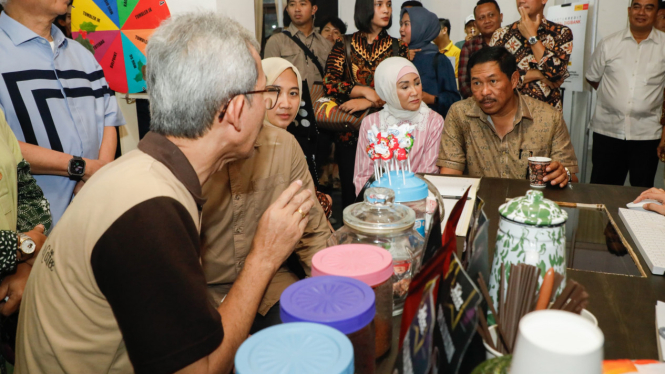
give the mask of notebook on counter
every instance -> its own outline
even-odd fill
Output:
[[[665,272],[665,216],[652,212],[648,212],[622,208],[619,208],[619,214],[637,246],[644,259],[652,273],[656,275],[663,275]]]
[[[456,229],[456,236],[460,236],[465,237],[467,234],[476,198],[480,183],[481,178],[465,178],[444,176],[426,175],[425,178],[433,184],[437,188],[443,199],[445,211],[441,227],[445,227],[446,223],[451,212],[457,202],[469,187],[471,187],[468,198]]]

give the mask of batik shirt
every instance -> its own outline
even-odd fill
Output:
[[[521,76],[519,89],[521,93],[547,103],[561,111],[563,103],[560,89],[551,89],[541,81],[534,81],[524,84],[523,79],[527,71],[538,69],[550,82],[556,82],[569,77],[568,64],[573,48],[573,32],[567,27],[544,19],[538,29],[537,37],[545,47],[545,52],[541,60],[537,61],[528,41],[519,30],[519,21],[495,31],[489,46],[503,46],[516,57],[519,72]]]
[[[350,93],[356,85],[367,86],[374,88],[374,73],[379,64],[389,57],[393,57],[393,38],[383,29],[372,44],[368,44],[365,34],[361,32],[357,32],[352,35],[352,43],[350,56],[353,79],[347,76],[346,50],[343,39],[339,39],[335,44],[328,58],[324,80],[324,87],[328,95],[336,99],[339,104],[348,101]],[[341,133],[340,141],[357,143],[357,133]],[[400,41],[398,55],[406,58],[408,54],[408,46]]]

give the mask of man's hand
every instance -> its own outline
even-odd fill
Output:
[[[541,15],[539,14],[535,22],[530,19],[527,12],[523,7],[519,7],[518,9],[521,15],[521,19],[519,23],[518,28],[521,34],[527,39],[534,36],[537,36],[538,27],[539,27],[542,21]]]
[[[633,203],[638,203],[642,201],[647,199],[659,201],[662,205],[652,203],[646,204],[642,207],[646,210],[649,210],[660,214],[665,216],[665,190],[657,188],[651,188],[640,195]]]
[[[301,239],[309,220],[309,212],[315,204],[310,190],[299,191],[302,187],[302,181],[296,181],[290,185],[266,211],[260,219],[252,245],[251,254],[261,259],[263,263],[270,265],[276,270],[291,254],[297,242]]]
[[[35,242],[36,248],[34,253],[32,257],[28,260],[26,262],[31,265],[33,264],[46,239],[45,233],[45,227],[41,224],[34,227],[30,232],[23,233],[28,236]]]
[[[421,49],[409,49],[409,53],[408,58],[412,62],[415,57],[416,53],[421,51]]]
[[[108,162],[105,161],[89,159],[85,158],[86,165],[85,166],[85,173],[83,177],[82,178],[83,181],[86,181],[100,169],[108,163]]]
[[[6,277],[0,285],[0,313],[4,316],[10,316],[18,310],[22,297],[32,266],[25,263],[17,264],[16,272]],[[8,297],[8,301],[4,302],[5,297]]]
[[[552,161],[549,166],[545,170],[547,174],[544,176],[543,181],[547,182],[551,181],[551,186],[559,185],[559,187],[564,188],[570,182],[566,171],[563,165],[556,161]]]
[[[372,107],[373,103],[369,100],[364,98],[357,99],[352,99],[346,102],[339,106],[339,109],[344,112],[352,114],[357,112],[361,112],[366,110]]]

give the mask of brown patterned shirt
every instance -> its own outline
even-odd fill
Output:
[[[538,69],[549,81],[555,82],[568,77],[568,65],[573,47],[573,32],[567,27],[544,19],[539,27],[537,36],[546,49],[542,59],[537,62],[529,43],[519,30],[519,21],[495,31],[489,46],[503,46],[516,57],[520,74],[522,79],[528,70]],[[561,111],[563,103],[560,89],[551,89],[544,83],[540,81],[534,81],[524,84],[521,78],[520,87],[520,92],[549,104]]]
[[[543,102],[524,95],[519,94],[519,105],[514,124],[514,128],[502,138],[498,136],[490,120],[473,98],[455,103],[451,108],[445,122],[437,166],[462,171],[469,176],[517,179],[525,179],[527,175],[528,157],[533,156],[549,157],[569,168],[571,173],[579,173],[577,160],[562,113]]]

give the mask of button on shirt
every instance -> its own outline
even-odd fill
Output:
[[[50,31],[56,47],[54,51],[47,40],[39,36],[3,12],[0,16],[0,93],[0,109],[4,110],[9,124],[18,140],[68,154],[93,159],[98,158],[105,126],[121,126],[125,123],[114,96],[106,81],[102,70],[92,54],[78,43],[66,38],[54,25]],[[61,217],[71,200],[76,181],[66,177],[50,175],[36,175],[36,179],[50,203],[54,226]]]
[[[541,101],[519,94],[519,106],[514,123],[514,128],[502,138],[498,136],[489,116],[482,111],[473,98],[453,104],[445,121],[437,166],[463,171],[466,176],[483,177],[517,179],[526,179],[529,156],[548,157],[559,162],[573,173],[579,173],[577,160],[562,113]]]
[[[662,132],[661,117],[665,84],[665,34],[653,28],[648,38],[638,44],[628,29],[609,35],[599,43],[593,55],[591,63],[586,74],[586,79],[592,82],[599,82],[597,105],[591,128],[596,133],[623,140],[651,140],[660,139]]]
[[[283,58],[293,64],[300,72],[303,80],[307,81],[311,93],[314,83],[323,81],[323,78],[315,64],[306,56],[304,51],[292,40],[286,35],[281,33],[271,37],[266,44],[264,54],[264,58],[275,57]],[[307,36],[292,23],[286,30],[299,39],[310,49],[317,58],[323,68],[325,69],[327,60],[333,46],[329,41],[321,36],[318,28],[313,29],[311,34]]]

